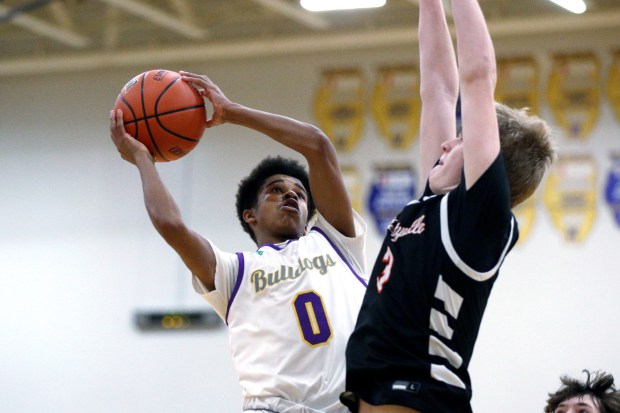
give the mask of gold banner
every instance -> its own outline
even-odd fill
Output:
[[[607,93],[609,101],[615,112],[616,116],[620,119],[620,51],[616,51],[611,65],[607,87]]]
[[[498,59],[498,78],[495,96],[496,100],[514,108],[529,108],[530,113],[534,114],[538,114],[540,109],[540,96],[539,89],[540,71],[537,63],[532,57],[524,57],[520,58]]]
[[[513,212],[519,225],[519,238],[518,245],[523,244],[530,234],[535,221],[536,209],[536,201],[538,197],[537,193],[518,205],[513,210]]]
[[[341,171],[343,176],[344,183],[352,203],[352,208],[356,211],[361,215],[362,213],[362,184],[360,175],[356,167],[347,165],[341,167]]]
[[[342,69],[338,70],[325,70],[322,74],[321,84],[316,95],[314,108],[316,117],[321,128],[329,137],[337,150],[347,152],[354,148],[362,134],[364,123],[363,104],[365,83],[362,72],[357,69]]]
[[[409,147],[419,132],[421,102],[419,92],[419,73],[417,67],[410,65],[383,67],[378,69],[377,78],[372,98],[372,108],[380,133],[393,149],[401,149]]]
[[[558,123],[567,133],[571,137],[584,139],[592,130],[599,116],[600,104],[600,64],[598,59],[592,52],[583,54],[561,55],[553,55],[553,64],[548,84],[548,101]]]
[[[554,226],[561,231],[565,240],[573,242],[582,242],[590,231],[596,215],[597,193],[597,174],[595,160],[589,155],[573,155],[559,158],[557,163],[552,169],[545,188],[545,203],[549,212]]]

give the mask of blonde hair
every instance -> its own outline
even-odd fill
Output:
[[[539,185],[547,169],[556,158],[556,152],[555,143],[552,137],[551,129],[545,121],[538,117],[529,114],[527,108],[519,109],[514,109],[496,101],[496,111],[498,122],[501,150],[511,190],[511,206],[516,206],[531,196]]]

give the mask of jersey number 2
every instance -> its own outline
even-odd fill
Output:
[[[313,347],[327,343],[332,338],[332,333],[328,317],[321,296],[314,291],[307,291],[298,294],[293,301],[293,306],[300,330],[301,335],[304,342]]]

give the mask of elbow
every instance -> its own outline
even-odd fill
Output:
[[[185,225],[180,216],[175,214],[173,215],[159,214],[153,211],[149,211],[149,215],[152,223],[155,228],[158,232],[164,239],[169,240],[173,239],[179,234],[185,231]]]
[[[309,154],[314,157],[319,157],[323,158],[329,156],[335,155],[335,150],[330,140],[326,134],[320,129],[312,125],[308,141],[308,146]]]
[[[488,57],[478,61],[476,64],[470,65],[464,65],[461,69],[459,75],[461,85],[472,84],[477,84],[483,82],[488,82],[493,87],[495,87],[497,76],[497,70],[495,60],[490,57]]]

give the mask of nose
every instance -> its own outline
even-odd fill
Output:
[[[441,147],[444,152],[448,152],[452,150],[460,141],[459,142],[459,138],[454,138],[443,142],[441,145]]]
[[[284,193],[284,197],[285,199],[289,199],[292,198],[296,200],[298,199],[298,194],[292,189],[290,189]]]

